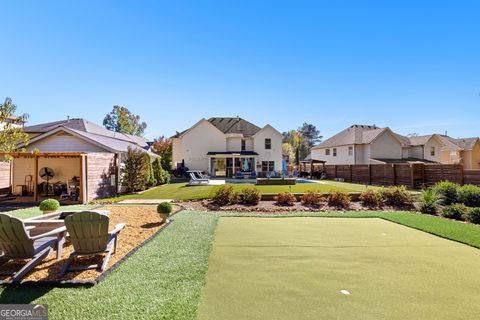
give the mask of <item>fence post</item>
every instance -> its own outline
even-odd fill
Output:
[[[337,166],[335,163],[334,168],[334,174],[335,178],[339,178],[337,176]]]
[[[410,164],[410,168],[411,180],[411,188],[415,188],[414,181],[414,165],[412,164]]]
[[[372,185],[372,171],[371,164],[368,165],[369,171],[369,180],[368,184],[371,185]]]
[[[464,185],[464,167],[463,162],[461,165],[460,163],[461,177],[461,185]]]
[[[353,182],[352,165],[350,163],[349,167],[350,175],[350,182]]]
[[[393,185],[396,186],[397,184],[397,166],[396,164],[392,164],[393,174]]]

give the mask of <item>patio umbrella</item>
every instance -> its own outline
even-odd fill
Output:
[[[247,159],[244,159],[243,168],[244,171],[249,171],[249,165]]]
[[[287,171],[287,165],[286,160],[283,160],[282,165],[282,170],[285,174]]]

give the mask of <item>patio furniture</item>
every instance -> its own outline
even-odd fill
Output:
[[[257,178],[257,174],[256,171],[252,171],[250,175],[251,180],[252,179],[256,179]]]
[[[235,178],[238,179],[244,179],[244,175],[241,171],[237,171],[235,175]]]
[[[189,185],[194,185],[209,184],[210,180],[211,179],[200,178],[195,175],[195,173],[198,171],[190,171],[188,172],[190,177]]]
[[[117,247],[118,235],[121,230],[125,228],[125,223],[117,224],[111,232],[108,231],[109,225],[109,217],[105,214],[92,211],[84,211],[68,215],[65,219],[65,225],[70,237],[74,250],[70,255],[61,271],[61,278],[68,272],[92,269],[97,269],[102,272],[104,271],[112,253],[115,253]],[[97,264],[77,266],[70,266],[74,258],[78,256],[97,256],[105,254],[101,262]]]
[[[36,228],[32,226],[26,227],[23,221],[4,213],[0,213],[0,249],[4,252],[0,257],[0,266],[4,265],[11,260],[18,260],[31,259],[20,270],[13,272],[1,271],[0,274],[12,276],[12,283],[17,283],[28,273],[52,252],[56,247],[57,255],[57,260],[61,258],[62,250],[65,239],[64,237],[66,228],[60,227],[45,233],[34,236],[30,236],[30,230]]]

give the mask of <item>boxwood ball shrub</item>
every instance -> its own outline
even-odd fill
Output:
[[[170,215],[170,214],[172,211],[172,205],[168,202],[161,202],[157,207],[157,213],[163,214],[166,215]]]
[[[368,207],[378,207],[382,205],[382,199],[381,195],[378,191],[371,189],[367,189],[366,191],[362,192],[359,199],[360,199],[361,204]]]
[[[58,200],[54,199],[47,199],[45,200],[44,200],[40,203],[39,208],[42,211],[55,211],[59,209],[60,208],[60,204]]]
[[[216,204],[220,206],[224,206],[229,204],[233,204],[238,202],[238,193],[234,192],[233,187],[229,186],[221,186],[216,192],[213,198],[213,200]]]
[[[436,183],[432,188],[433,191],[441,197],[442,204],[447,205],[453,204],[458,202],[458,191],[460,186],[458,184],[448,181],[443,181]]]
[[[290,206],[294,204],[296,202],[296,198],[295,195],[289,192],[282,192],[284,193],[279,193],[277,196],[277,204],[282,205],[286,205]]]
[[[458,220],[462,220],[465,215],[469,212],[469,208],[463,204],[462,204],[456,203],[458,204],[452,204],[444,207],[441,213],[442,217]]]
[[[348,208],[350,205],[351,200],[349,194],[345,192],[337,191],[331,191],[327,197],[327,202],[329,206],[331,206],[339,208]]]
[[[306,205],[307,206],[319,206],[324,200],[322,195],[317,191],[306,191],[302,196],[301,200],[302,204]]]
[[[458,202],[465,204],[466,206],[473,207],[480,207],[480,187],[475,185],[464,185],[458,188]]]
[[[463,219],[469,222],[477,224],[480,224],[480,208],[476,207],[478,208],[470,208],[467,213],[466,212],[463,216]]]
[[[383,202],[387,205],[395,207],[402,207],[400,208],[412,207],[414,200],[410,192],[406,188],[405,186],[395,186],[393,187],[385,188],[380,191]]]
[[[256,205],[260,202],[261,196],[259,189],[253,187],[251,188],[247,188],[243,189],[242,194],[242,200],[244,204],[252,205]]]

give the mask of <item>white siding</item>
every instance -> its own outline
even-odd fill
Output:
[[[41,152],[105,152],[106,150],[88,142],[84,140],[64,132],[57,133],[58,134],[42,139],[37,142],[34,142],[28,145],[27,151],[31,151],[37,148]]]
[[[388,131],[386,131],[378,136],[371,144],[371,150],[370,158],[379,159],[402,159],[402,147],[399,141],[392,136]]]
[[[281,149],[282,141],[282,135],[270,126],[266,126],[254,136],[253,150],[259,154],[257,160],[261,166],[261,161],[275,161],[275,171],[281,171],[282,167],[282,147]],[[265,139],[271,138],[271,149],[266,151],[265,147]],[[261,171],[261,167],[257,166],[257,171]]]
[[[241,144],[242,138],[236,137],[234,138],[228,138],[226,139],[227,147],[227,151],[241,151]]]
[[[55,173],[55,177],[48,182],[54,183],[58,181],[65,182],[72,179],[73,176],[80,177],[80,157],[58,157],[46,158],[40,157],[38,161],[38,169],[45,167],[51,168]],[[13,186],[20,185],[25,185],[25,179],[27,175],[34,175],[34,158],[13,158]],[[39,175],[38,178],[38,184],[44,181]]]
[[[442,146],[440,142],[433,138],[430,138],[425,145],[424,150],[424,155],[423,159],[424,159],[437,162],[441,162],[441,150]],[[435,151],[435,155],[433,157],[431,154],[431,148],[433,147]]]
[[[199,170],[208,171],[208,163],[207,152],[211,151],[216,152],[226,151],[226,138],[224,134],[207,121],[203,121],[190,129],[181,139],[181,142],[173,145],[174,149],[179,147],[181,151],[175,151],[177,158],[180,154],[182,158],[178,158],[174,161],[181,162],[184,158],[186,167],[192,170]]]

